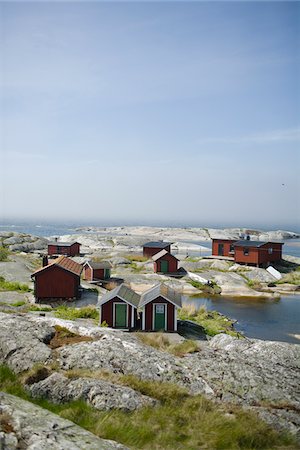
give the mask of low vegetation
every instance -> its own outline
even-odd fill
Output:
[[[0,291],[8,291],[31,292],[31,290],[28,286],[28,285],[17,282],[6,281],[4,277],[0,276]]]
[[[66,328],[57,325],[53,328],[55,328],[55,334],[51,340],[49,344],[49,345],[51,349],[55,349],[66,345],[69,345],[77,343],[82,342],[92,341],[93,339],[87,336],[82,336],[72,332]]]
[[[74,320],[82,318],[85,319],[92,319],[99,320],[99,311],[93,306],[88,306],[80,308],[70,307],[62,305],[56,308],[54,313],[56,317],[63,319],[70,320]]]
[[[137,333],[137,337],[145,344],[153,347],[157,349],[162,351],[166,351],[177,356],[181,357],[189,353],[193,353],[199,351],[199,347],[197,342],[193,340],[186,340],[180,343],[172,344],[167,336],[163,333]]]
[[[289,284],[300,285],[300,268],[297,270],[284,275],[281,280],[277,281],[276,284],[282,284],[287,283]]]
[[[186,305],[180,309],[178,314],[178,318],[182,320],[190,320],[202,326],[206,334],[210,336],[214,336],[220,333],[225,333],[237,337],[243,337],[240,333],[234,330],[234,321],[215,311],[207,311],[206,307],[202,306],[198,309],[193,305]]]
[[[41,398],[33,400],[24,389],[18,377],[7,366],[0,366],[0,389],[11,394],[32,402],[62,417],[70,420],[100,437],[106,439],[112,439],[125,445],[132,449],[155,449],[159,450],[190,449],[262,449],[266,450],[277,449],[294,450],[299,447],[293,437],[285,433],[278,433],[269,427],[254,414],[244,411],[240,408],[216,404],[200,395],[190,396],[184,389],[172,384],[147,381],[142,381],[133,376],[123,376],[123,384],[129,386],[142,393],[157,399],[161,403],[156,407],[146,407],[130,413],[117,410],[106,412],[96,410],[80,400],[58,405]]]
[[[9,253],[10,253],[8,249],[5,246],[1,245],[0,246],[0,262],[4,262],[9,260]]]
[[[128,266],[136,273],[139,273],[143,271],[144,269],[145,271],[145,266],[143,265],[138,265],[137,263],[133,262]]]
[[[216,295],[221,293],[221,288],[213,281],[212,281],[208,284],[202,283],[198,281],[193,280],[189,280],[189,283],[194,287],[199,290],[200,290],[204,293],[211,295]]]
[[[145,262],[150,258],[145,257],[145,256],[133,254],[134,255],[126,255],[123,257],[132,262]]]

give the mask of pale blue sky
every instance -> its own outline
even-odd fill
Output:
[[[132,2],[65,2],[1,2],[0,6],[1,52],[0,68],[1,194],[1,219],[73,220],[80,222],[197,224],[268,225],[281,226],[300,223],[300,165],[299,154],[300,132],[300,85],[299,81],[300,5],[295,2]]]

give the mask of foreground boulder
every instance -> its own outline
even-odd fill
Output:
[[[0,313],[0,364],[6,364],[16,373],[22,372],[31,368],[38,363],[45,363],[51,356],[51,350],[47,345],[55,333],[55,329],[50,326],[46,323],[35,323],[30,321],[27,316],[15,315]]]
[[[114,384],[104,380],[100,380],[89,378],[84,378],[70,379],[59,373],[54,373],[47,378],[39,382],[27,387],[29,391],[34,398],[44,397],[55,403],[65,403],[73,400],[84,399],[92,406],[99,410],[103,410],[120,409],[126,411],[131,411],[146,406],[153,406],[157,403],[153,399],[136,392],[130,388]]]
[[[126,447],[113,441],[101,439],[71,422],[31,403],[5,393],[0,393],[0,448],[12,450],[22,449],[31,450],[117,450],[126,450]]]

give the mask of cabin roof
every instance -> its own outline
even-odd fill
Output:
[[[168,251],[164,249],[152,256],[152,260],[155,261],[159,260],[159,259],[168,254],[170,256],[177,260],[178,260],[175,256],[168,252]]]
[[[238,240],[240,241],[236,241],[233,245],[235,246],[242,247],[253,247],[258,248],[263,246],[271,242],[261,241],[241,240]]]
[[[82,265],[79,264],[71,259],[63,255],[59,257],[50,262],[48,265],[41,268],[34,272],[32,275],[33,276],[47,270],[51,267],[56,266],[61,268],[76,275],[80,276],[82,271]]]
[[[166,285],[161,283],[155,286],[149,290],[142,294],[140,304],[139,306],[141,307],[149,303],[154,300],[160,296],[172,303],[177,307],[181,307],[182,303],[181,294],[180,294]]]
[[[136,308],[137,308],[140,302],[140,300],[141,296],[131,289],[124,284],[121,284],[121,285],[117,287],[111,291],[105,294],[101,299],[99,303],[99,305],[101,305],[111,300],[116,297],[118,297],[122,300],[130,304]]]
[[[50,242],[49,241],[48,246],[51,245],[60,246],[69,247],[75,244],[79,244],[79,245],[81,244],[76,241],[72,242],[58,242],[54,241],[56,242]]]
[[[108,261],[95,262],[93,261],[86,261],[84,265],[89,265],[93,270],[102,269],[107,269],[112,268],[112,264]]]
[[[158,241],[151,241],[144,244],[143,243],[143,247],[160,248],[165,248],[171,245],[173,243],[168,242]]]

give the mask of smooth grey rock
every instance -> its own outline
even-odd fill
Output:
[[[126,450],[126,447],[113,441],[101,439],[89,432],[81,428],[75,424],[29,402],[5,393],[0,393],[0,414],[5,414],[14,430],[10,433],[3,433],[4,443],[3,449],[13,449],[25,448],[28,450],[84,450]],[[17,440],[17,447],[15,445]]]
[[[293,429],[295,433],[299,433],[299,428],[291,425],[299,423],[299,418],[296,420],[300,406],[300,345],[251,339],[237,339],[227,335],[220,334],[211,339],[208,345],[203,348],[201,352],[190,355],[185,361],[191,372],[204,378],[214,390],[217,396],[224,401],[234,402],[257,408],[259,406],[264,409],[267,403],[269,414],[264,413],[267,421],[272,425],[279,413],[276,405],[282,404],[280,419],[280,427],[289,430]]]
[[[156,401],[148,397],[138,393],[132,389],[103,380],[82,377],[75,379],[70,379],[59,373],[54,373],[47,378],[39,382],[26,387],[33,397],[44,397],[55,403],[63,403],[74,400],[83,399],[93,406],[97,409],[102,410],[120,409],[126,411],[132,411],[145,406],[154,406]]]
[[[55,332],[53,328],[44,323],[33,323],[28,316],[22,316],[0,313],[0,364],[6,364],[16,373],[29,369],[38,363],[45,363],[51,357],[51,349],[45,344],[50,341]]]

